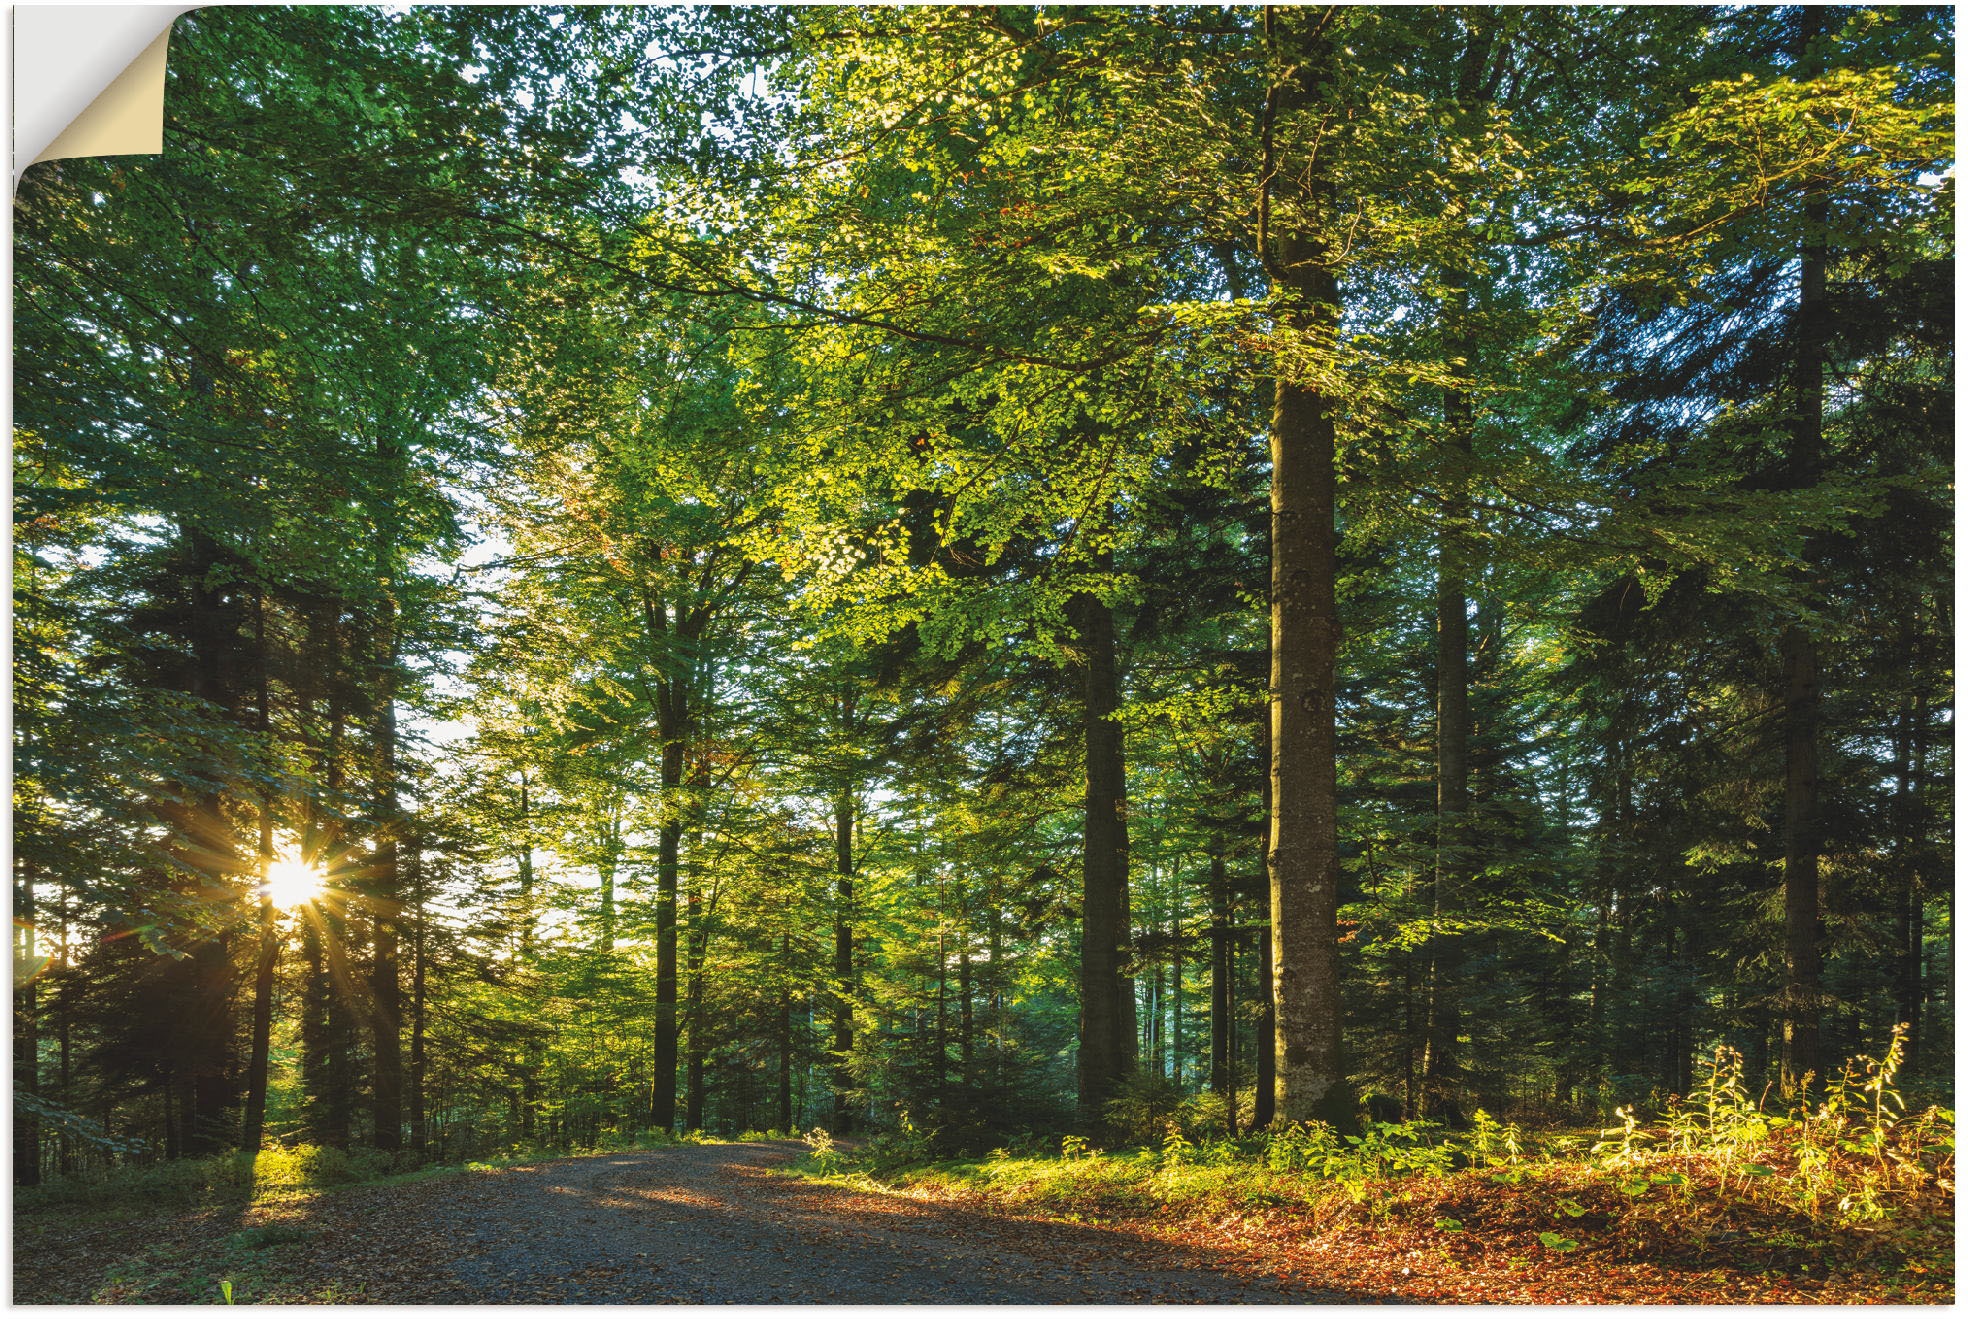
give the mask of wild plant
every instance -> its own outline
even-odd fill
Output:
[[[801,1137],[809,1151],[808,1158],[819,1171],[828,1172],[835,1170],[843,1160],[843,1156],[831,1134],[823,1127],[817,1125]]]

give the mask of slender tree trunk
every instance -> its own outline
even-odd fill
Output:
[[[242,1131],[242,1149],[249,1153],[258,1152],[262,1142],[267,1098],[273,990],[279,950],[279,937],[271,901],[263,896],[259,902],[260,936],[254,987],[254,999],[245,1114]]]
[[[1210,851],[1210,949],[1211,953],[1210,1046],[1209,1081],[1211,1092],[1223,1098],[1228,1105],[1228,1134],[1236,1133],[1235,1091],[1233,1070],[1235,1017],[1233,932],[1229,886],[1221,843],[1213,844]]]
[[[939,925],[937,936],[937,967],[934,1030],[935,1045],[934,1052],[933,1083],[940,1093],[948,1088],[948,1026],[947,1017],[948,981],[947,930]]]
[[[793,1039],[792,1018],[790,932],[782,932],[780,947],[781,980],[779,994],[778,1029],[778,1085],[776,1130],[789,1133],[794,1129],[793,1113],[792,1068]]]
[[[407,839],[406,863],[412,878],[411,1012],[409,1070],[409,1123],[411,1148],[422,1153],[429,1145],[427,1026],[427,898],[422,853],[418,838]]]
[[[65,888],[57,888],[59,959],[62,981],[55,995],[57,1020],[57,1060],[60,1103],[71,1111],[78,1111],[72,1085],[72,1033],[74,1000],[76,987],[70,955],[71,938],[69,925],[70,907],[69,894]],[[66,1177],[75,1171],[74,1142],[65,1130],[59,1137],[59,1172]]]
[[[1463,960],[1462,939],[1441,926],[1457,918],[1467,874],[1470,721],[1467,599],[1457,533],[1445,529],[1438,541],[1437,616],[1437,782],[1436,853],[1430,905],[1437,928],[1428,942],[1428,1000],[1423,1072],[1424,1117],[1459,1123],[1460,1060],[1457,1053],[1460,1024],[1457,994]],[[1450,390],[1445,401],[1452,438],[1449,465],[1467,463],[1470,414],[1465,394]],[[1466,506],[1458,500],[1449,517],[1458,518]],[[1449,484],[1459,490],[1463,480],[1452,471]]]
[[[1095,1120],[1121,1078],[1133,1068],[1132,987],[1123,973],[1129,940],[1127,835],[1124,754],[1121,725],[1113,718],[1120,702],[1112,608],[1088,593],[1073,600],[1084,658],[1085,809],[1083,843],[1083,902],[1080,981],[1081,1025],[1078,1058],[1078,1097],[1083,1116]]]
[[[518,775],[518,824],[522,845],[516,858],[519,903],[518,922],[518,953],[523,964],[531,961],[535,938],[535,921],[533,900],[535,881],[530,790],[530,778],[523,768]]]
[[[330,596],[310,611],[309,651],[321,657],[320,665],[302,664],[301,707],[312,710],[320,694],[315,674],[326,687],[326,722],[316,749],[316,766],[328,810],[321,809],[310,799],[305,799],[303,858],[323,869],[330,889],[300,923],[307,972],[302,1005],[302,1067],[304,1086],[313,1098],[307,1125],[316,1142],[341,1149],[349,1144],[354,1108],[354,986],[347,976],[342,887],[347,878],[340,816],[345,775],[343,748],[347,710],[344,668],[343,602]]]
[[[1924,932],[1924,833],[1922,829],[1928,735],[1927,696],[1922,690],[1912,700],[1908,737],[1910,756],[1907,775],[1901,782],[1902,809],[1903,887],[1900,904],[1899,961],[1896,989],[1899,1021],[1906,1025],[1906,1065],[1910,1070],[1922,1054],[1921,1031],[1926,990],[1923,960]],[[1919,669],[1919,649],[1916,641],[1916,673]]]
[[[1272,1125],[1276,1116],[1276,1064],[1277,1049],[1275,981],[1272,971],[1272,941],[1268,927],[1259,930],[1260,1017],[1258,1021],[1255,1054],[1254,1104],[1252,1122],[1253,1130],[1264,1131]]]
[[[854,833],[857,812],[854,793],[844,788],[837,793],[833,811],[836,875],[832,1010],[833,1014],[833,1121],[837,1130],[848,1131],[854,1127],[851,1094],[854,1088],[851,1061],[854,1039],[855,966],[854,961],[854,923],[855,878]],[[852,718],[851,696],[843,698],[843,721]]]
[[[1789,626],[1783,636],[1785,765],[1783,881],[1785,924],[1784,1090],[1794,1094],[1820,1075],[1819,1042],[1820,1015],[1818,757],[1820,706],[1820,666],[1816,640],[1802,623]],[[1822,460],[1824,397],[1823,380],[1829,324],[1826,284],[1828,207],[1821,197],[1807,202],[1801,250],[1795,391],[1789,481],[1797,489],[1816,484]],[[1798,61],[1806,77],[1822,66],[1810,47],[1824,29],[1824,14],[1806,5],[1798,10]]]
[[[267,1096],[273,992],[279,947],[279,940],[272,900],[263,892],[259,902],[260,937],[255,978],[245,1113],[242,1128],[241,1148],[249,1154],[257,1153],[262,1143]],[[258,731],[264,745],[271,732],[270,694],[270,661],[265,623],[265,594],[263,586],[256,591],[255,623],[258,675]],[[273,840],[274,825],[272,803],[263,792],[259,805],[259,872],[262,885],[267,882],[274,853]]]
[[[372,1116],[374,1146],[383,1151],[397,1151],[402,1145],[402,1093],[401,996],[398,923],[402,904],[398,841],[401,829],[396,762],[397,721],[396,704],[398,666],[396,603],[386,584],[377,619],[377,701],[374,730],[378,821],[369,903],[372,935],[371,988],[373,1071]]]
[[[1257,930],[1257,946],[1259,1015],[1254,1038],[1254,1081],[1253,1130],[1264,1131],[1272,1125],[1276,1114],[1276,1017],[1270,917],[1269,867],[1267,862],[1267,885],[1260,898],[1265,918]],[[1260,802],[1263,824],[1262,842],[1268,857],[1272,810],[1272,779],[1269,769],[1272,758],[1272,730],[1269,701],[1262,708],[1255,732],[1260,762],[1267,771],[1259,777]]]
[[[974,1050],[974,1017],[972,968],[969,950],[969,933],[967,928],[960,928],[958,950],[959,1038],[959,1073],[960,1083],[967,1086],[973,1082]]]
[[[707,1034],[704,1009],[704,971],[709,933],[696,857],[701,853],[701,834],[693,832],[690,846],[692,876],[686,887],[687,921],[688,926],[686,980],[685,1128],[692,1131],[703,1130],[705,1105],[705,1068],[707,1049]]]

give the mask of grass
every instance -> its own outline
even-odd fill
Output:
[[[1158,1223],[1189,1240],[1215,1231],[1307,1268],[1331,1264],[1304,1256],[1308,1249],[1388,1256],[1390,1287],[1426,1288],[1419,1274],[1451,1280],[1433,1294],[1443,1299],[1589,1299],[1602,1297],[1609,1265],[1653,1280],[1629,1299],[1691,1300],[1719,1293],[1748,1300],[1811,1280],[1824,1298],[1934,1299],[1952,1287],[1953,1113],[1939,1108],[1907,1115],[1893,1086],[1901,1052],[1898,1035],[1884,1058],[1849,1066],[1814,1104],[1775,1111],[1746,1094],[1739,1057],[1721,1050],[1707,1061],[1694,1096],[1648,1121],[1625,1109],[1605,1131],[1526,1132],[1479,1114],[1468,1131],[1450,1132],[1429,1123],[1371,1123],[1356,1137],[1314,1123],[1237,1139],[1204,1136],[1170,1115],[1159,1144],[1102,1151],[1071,1135],[1055,1150],[1001,1148],[982,1158],[935,1159],[920,1136],[890,1135],[845,1152],[820,1131],[811,1135],[802,1173],[858,1187],[1069,1221]],[[1503,1291],[1469,1290],[1472,1275],[1523,1278]],[[1348,1259],[1348,1270],[1371,1272],[1370,1260]],[[1558,1293],[1527,1291],[1534,1277]]]

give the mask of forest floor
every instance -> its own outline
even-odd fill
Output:
[[[1355,1180],[1268,1175],[1258,1167],[1169,1164],[1148,1149],[1129,1152],[896,1163],[808,1158],[801,1170],[824,1181],[961,1209],[1135,1232],[1210,1258],[1215,1267],[1277,1287],[1341,1283],[1357,1294],[1406,1303],[1615,1304],[1953,1304],[1954,1298],[1952,1183],[1930,1184],[1883,1217],[1867,1220],[1799,1209],[1704,1182],[1690,1160],[1675,1174],[1624,1180],[1577,1161]]]
[[[1663,1203],[1644,1234],[1603,1188],[1544,1177],[1507,1185],[1466,1172],[1325,1203],[1227,1209],[1220,1198],[1143,1193],[1169,1181],[1142,1159],[975,1161],[892,1172],[814,1175],[797,1141],[743,1141],[636,1150],[425,1174],[329,1190],[249,1187],[195,1204],[16,1205],[14,1303],[202,1303],[243,1303],[512,1304],[655,1303],[1270,1303],[1615,1302],[1949,1303],[1953,1298],[1951,1202],[1906,1222],[1855,1231],[1796,1230],[1679,1216]],[[1570,1235],[1550,1245],[1554,1223]]]
[[[176,1210],[44,1208],[16,1214],[14,1304],[221,1303],[227,1282],[234,1303],[525,1304],[666,1303],[1254,1303],[1399,1301],[1383,1287],[1352,1287],[1341,1267],[1289,1276],[1263,1276],[1243,1267],[1221,1243],[1180,1243],[1136,1225],[1069,1225],[789,1177],[783,1171],[804,1148],[795,1142],[735,1142],[576,1157],[385,1184],[295,1193]]]

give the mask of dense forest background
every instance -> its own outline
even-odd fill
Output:
[[[1952,19],[1947,7],[412,9],[212,7],[179,19],[171,45],[165,154],[36,164],[15,198],[15,1180],[284,1139],[457,1159],[523,1142],[583,1144],[639,1129],[914,1128],[949,1146],[1168,1115],[1217,1128],[1372,1114],[1587,1122],[1689,1091],[1699,1056],[1739,1049],[1752,1088],[1799,1095],[1906,1024],[1907,1086],[1943,1098],[1951,1075]]]

